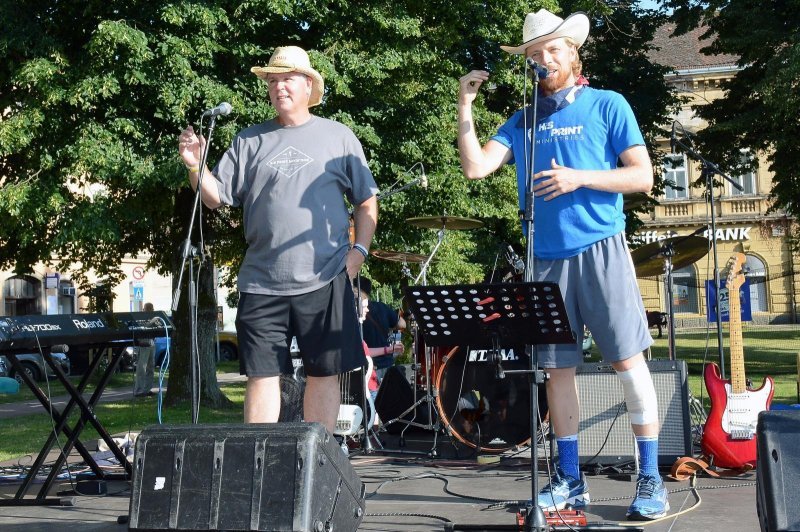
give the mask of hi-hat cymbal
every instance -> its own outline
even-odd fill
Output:
[[[443,215],[444,216],[428,216],[407,218],[406,221],[410,224],[420,228],[458,230],[467,230],[479,228],[484,225],[482,221],[475,219]]]
[[[376,249],[370,252],[372,255],[380,259],[399,262],[414,263],[424,263],[428,258],[428,256],[414,253],[400,252]]]
[[[647,194],[640,192],[636,192],[638,193],[623,194],[623,210],[626,211],[634,209],[645,205],[649,203],[650,198]]]
[[[652,277],[664,273],[664,262],[665,254],[671,246],[673,252],[672,261],[673,271],[692,264],[707,254],[709,244],[708,239],[698,236],[678,236],[645,245],[631,252],[632,259],[636,270],[637,277]]]

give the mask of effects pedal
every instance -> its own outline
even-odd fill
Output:
[[[547,524],[553,527],[572,526],[587,526],[587,519],[583,510],[570,510],[565,509],[558,511],[545,511],[544,514]],[[517,523],[522,531],[525,522],[527,511],[524,509],[517,513]]]

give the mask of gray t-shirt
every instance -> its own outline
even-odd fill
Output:
[[[349,128],[331,120],[313,116],[306,123],[295,127],[282,127],[276,119],[245,129],[238,134],[213,171],[217,179],[220,198],[224,204],[243,207],[244,230],[248,248],[238,276],[238,287],[241,292],[275,295],[295,295],[313,291],[328,283],[344,269],[346,254],[349,248],[349,218],[344,196],[354,205],[359,205],[377,193],[377,186],[367,165],[361,144]]]

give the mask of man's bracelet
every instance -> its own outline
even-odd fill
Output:
[[[358,250],[356,251],[360,252],[363,256],[365,261],[367,260],[369,255],[368,251],[363,245],[356,243],[354,243],[352,249]]]
[[[388,354],[388,350],[386,349],[388,349],[385,345],[383,348],[383,353],[384,355]]]
[[[199,166],[188,166],[187,164],[186,169],[190,172],[195,172],[195,173],[199,172]]]

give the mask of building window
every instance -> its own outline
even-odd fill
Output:
[[[71,281],[62,280],[59,284],[58,303],[58,314],[71,314],[75,313],[75,303],[76,289]]]
[[[697,279],[693,264],[682,268],[674,271],[672,275],[673,293],[673,311],[675,314],[686,313],[693,313],[695,314],[699,312]]]
[[[744,269],[746,277],[749,283],[749,287],[752,312],[768,312],[768,303],[766,285],[766,271],[764,262],[754,255],[747,255]]]
[[[664,157],[664,178],[666,182],[665,191],[665,200],[671,200],[688,199],[688,175],[685,155],[675,155],[668,155]]]
[[[729,185],[731,196],[748,196],[756,194],[756,174],[754,170],[749,170],[738,176],[733,176],[732,180],[742,187],[742,190],[739,190],[733,186]],[[748,153],[744,153],[741,157],[741,163],[750,163],[752,158]]]
[[[30,276],[15,276],[8,279],[4,282],[3,291],[5,306],[5,315],[9,316],[41,314],[42,284],[40,280]]]

